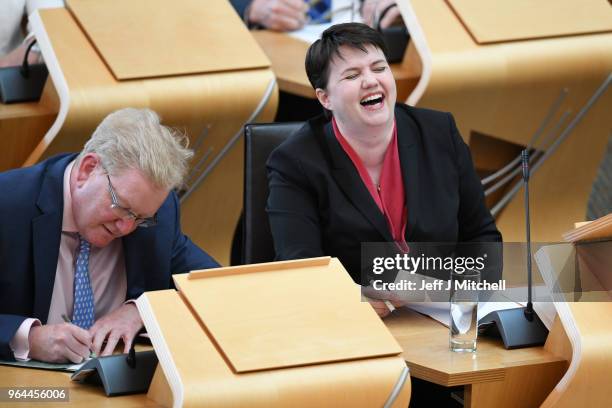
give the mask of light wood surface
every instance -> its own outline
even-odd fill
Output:
[[[243,124],[253,113],[264,97],[269,86],[275,84],[271,69],[255,69],[121,81],[117,81],[68,11],[64,9],[40,10],[40,18],[33,16],[34,27],[49,68],[52,81],[58,91],[60,106],[58,116],[52,127],[30,155],[23,165],[33,164],[53,154],[80,150],[99,122],[110,112],[127,106],[151,108],[160,115],[164,124],[175,127],[187,133],[196,152],[192,161],[188,187],[196,187],[193,192],[182,204],[182,230],[221,263],[228,264],[232,235],[242,206],[243,152],[241,137],[233,138],[241,131]],[[276,89],[254,121],[269,121],[273,119],[278,101]],[[231,31],[234,23],[242,25],[241,21],[232,19],[226,22],[225,31]],[[227,54],[239,51],[243,45],[237,44],[235,50],[226,50]],[[116,38],[122,38],[123,33],[115,33]],[[201,2],[201,7],[209,7]]]
[[[61,408],[81,406],[94,408],[111,407],[116,408],[159,407],[161,406],[143,394],[107,398],[102,387],[77,383],[70,380],[71,373],[14,367],[0,366],[0,387],[59,387],[68,389],[69,397],[69,402],[44,402],[34,403],[30,402],[10,403],[4,403],[0,405],[8,407],[36,407]]]
[[[609,292],[605,292],[606,296],[603,301],[593,302],[589,301],[572,302],[573,293],[563,293],[564,281],[568,281],[571,289],[575,288],[575,275],[577,269],[566,270],[566,265],[575,263],[574,255],[580,251],[571,244],[545,246],[536,253],[536,261],[549,288],[557,284],[561,287],[552,293],[558,317],[545,344],[545,349],[568,360],[570,363],[567,371],[542,405],[544,407],[572,407],[579,406],[592,407],[609,406],[612,401],[612,391],[608,380],[612,371],[612,325],[610,319],[612,308]],[[592,299],[592,293],[581,292],[581,299]],[[581,275],[581,285],[584,289],[584,279]]]
[[[582,0],[578,3],[574,0],[540,0],[536,2],[529,0],[503,0],[493,3],[487,0],[476,1],[472,0],[446,0],[477,42],[483,44],[488,43],[592,33],[612,31],[612,8],[607,0]]]
[[[411,370],[411,376],[446,386],[466,385],[466,407],[531,407],[539,405],[547,396],[565,372],[568,363],[565,359],[539,347],[510,350],[505,350],[500,339],[494,339],[479,337],[476,353],[456,353],[449,350],[449,329],[438,322],[407,309],[397,310],[389,317],[384,320],[386,325],[403,349],[403,356]]]
[[[305,57],[309,44],[305,42],[282,33],[264,30],[253,30],[252,34],[270,60],[281,90],[293,94],[308,98],[315,98],[314,91],[308,80],[304,67]],[[416,84],[418,77],[405,70],[402,63],[390,64],[396,82],[398,101],[405,100]]]
[[[612,390],[609,385],[609,379],[612,372],[612,333],[610,319],[612,312],[612,304],[608,302],[596,302],[566,303],[559,312],[564,331],[560,324],[554,338],[547,342],[546,347],[557,352],[568,353],[567,343],[569,338],[571,345],[572,357],[569,369],[565,375],[542,405],[543,408],[553,407],[560,408],[581,406],[588,407],[600,407],[609,406],[612,401]]]
[[[59,107],[59,102],[52,84],[47,81],[40,101],[34,102],[11,104],[0,104],[0,172],[20,167],[41,140],[56,118]]]
[[[533,365],[524,365],[516,367],[506,367],[503,381],[479,382],[465,387],[465,407],[494,407],[498,408],[535,407],[539,406],[550,390],[556,383],[565,370],[557,363],[544,363]]]
[[[478,45],[446,1],[406,0],[398,4],[411,35],[406,69],[419,76],[419,82],[408,99],[409,104],[452,112],[463,137],[470,144],[472,130],[517,145],[527,145],[564,89],[569,91],[544,133],[551,131],[565,112],[570,111],[569,118],[574,118],[612,70],[612,33],[596,34],[482,45]],[[531,238],[535,241],[549,242],[560,239],[561,233],[572,228],[571,220],[584,218],[588,196],[598,167],[604,153],[612,122],[609,112],[612,105],[612,93],[609,89],[599,100],[563,143],[531,177],[530,186],[531,212]],[[506,241],[523,241],[525,237],[523,195],[518,193],[498,217],[497,224]],[[554,20],[557,16],[554,8],[548,18]],[[526,25],[521,19],[511,24]],[[506,16],[498,14],[496,24]]]
[[[242,372],[374,357],[396,355],[402,351],[369,304],[361,301],[360,288],[352,282],[345,270],[336,258],[321,258],[327,262],[321,264],[318,259],[288,262],[282,262],[283,268],[277,270],[278,264],[259,264],[260,271],[248,266],[228,268],[221,275],[190,279],[184,275],[174,276],[176,285],[205,326],[235,370]],[[228,297],[217,295],[226,292],[229,287],[232,291],[232,298],[240,300],[228,302]],[[271,265],[274,269],[265,267]]]
[[[178,3],[165,0],[104,0],[68,0],[67,5],[116,78],[121,80],[187,74],[192,74],[258,68],[266,68],[271,64],[251,36],[238,15],[226,0],[182,0]],[[228,43],[235,47],[233,52],[228,52]]]
[[[218,407],[237,406],[262,407],[278,406],[307,407],[332,407],[345,406],[362,407],[383,406],[405,364],[399,356],[303,366],[236,374],[219,349],[219,344],[213,343],[201,324],[177,292],[170,290],[146,293],[146,298],[155,317],[155,324],[144,319],[149,333],[158,330],[163,334],[164,342],[159,342],[160,336],[151,336],[153,344],[158,354],[163,373],[157,373],[149,393],[150,397],[167,406],[171,400],[173,405]],[[407,407],[410,395],[408,379],[393,407]],[[235,335],[248,342],[245,333],[238,329]],[[276,344],[267,344],[263,341],[261,347],[281,347]]]
[[[597,239],[608,238],[612,239],[612,213],[609,214],[591,222],[583,223],[572,230],[564,233],[563,237],[566,241],[573,242],[595,240]]]
[[[500,340],[479,339],[478,350],[475,355],[469,354],[451,353],[448,349],[448,329],[430,319],[408,310],[394,312],[393,316],[385,320],[385,324],[405,350],[404,354],[413,376],[445,385],[466,385],[466,407],[531,407],[539,405],[565,372],[568,348],[567,336],[560,338],[566,342],[565,347],[547,347],[512,350],[504,350]],[[202,351],[193,346],[202,335],[202,331],[195,321],[183,321],[180,317],[186,306],[173,291],[165,291],[154,294],[164,298],[163,305],[156,308],[157,316],[176,328],[165,334],[167,342],[179,342],[183,345],[180,352],[172,355],[175,363],[190,367],[194,374],[210,376],[211,385],[203,381],[193,387],[215,394],[215,400],[221,386],[218,380],[228,373],[228,366],[224,360],[200,356]],[[12,382],[4,382],[4,367],[0,367],[0,386],[7,385],[27,384],[53,386],[63,386],[68,376],[63,374],[11,368],[6,376]],[[100,388],[73,385],[77,389],[70,394],[79,391],[79,399],[74,401],[93,406],[106,406],[104,401],[115,406],[156,406],[141,396],[106,399]],[[172,397],[162,371],[156,373],[154,381],[157,385],[150,390],[149,398],[167,406]],[[290,378],[282,375],[269,381],[276,387],[282,388],[292,381],[301,382],[294,378],[294,371],[302,368],[280,370]],[[261,386],[254,377],[258,372],[242,376],[239,381],[240,387],[247,386],[246,394]],[[330,397],[326,389],[317,406],[337,406],[338,396]],[[550,336],[559,336],[558,330],[553,328]],[[252,396],[249,405],[256,406],[257,400]],[[227,400],[220,399],[219,404],[228,404]],[[373,399],[366,399],[371,404],[363,406],[371,406]],[[407,401],[396,406],[407,406]],[[253,395],[262,395],[261,389]],[[184,338],[191,339],[186,345]]]
[[[557,315],[550,330],[549,335],[544,346],[544,349],[566,360],[569,364],[572,359],[572,346],[568,336],[565,331],[558,315]]]

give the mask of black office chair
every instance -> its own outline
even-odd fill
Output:
[[[271,152],[289,136],[302,126],[304,122],[291,122],[289,123],[255,124],[246,124],[245,131],[244,190],[243,213],[237,228],[232,251],[233,255],[232,264],[247,264],[273,261],[275,257],[274,248],[268,218],[265,208],[268,196],[268,183],[266,162]],[[240,261],[234,258],[237,253],[242,253]],[[241,244],[241,252],[236,246]]]

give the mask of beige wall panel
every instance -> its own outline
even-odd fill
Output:
[[[225,157],[193,193],[181,206],[183,232],[214,257],[219,262],[224,265],[229,265],[230,253],[232,237],[242,209],[243,197],[244,159],[244,144],[242,136],[238,141],[227,153]],[[242,124],[248,117],[249,111],[248,114],[243,114],[239,120],[229,120],[219,123],[219,132],[224,135],[233,134],[241,129]],[[274,118],[278,101],[278,95],[276,91],[269,103],[257,119],[258,122],[271,122]],[[228,104],[227,108],[231,110],[233,104]],[[214,127],[210,131],[211,136],[215,131]],[[241,102],[236,101],[236,106]],[[216,148],[215,153],[220,149]]]
[[[586,216],[586,208],[593,181],[601,162],[612,126],[612,117],[610,113],[612,106],[612,93],[609,89],[607,94],[603,96],[593,108],[585,119],[533,176],[530,181],[530,195],[532,240],[546,242],[561,241],[563,233],[572,229],[574,220],[584,220]],[[521,191],[499,216],[497,223],[506,241],[524,241],[525,237],[523,195]]]

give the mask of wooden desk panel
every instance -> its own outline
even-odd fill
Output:
[[[581,0],[577,2],[573,0],[540,0],[536,2],[529,0],[500,1],[493,3],[487,0],[478,1],[470,0],[446,0],[478,43],[488,43],[573,35],[612,31],[612,9],[606,0]]]
[[[244,25],[227,0],[182,0],[180,5],[164,0],[108,0],[104,1],[68,0],[67,5],[116,78],[120,80],[227,71],[269,67],[269,62],[250,35]],[[234,45],[234,52],[228,52],[228,45]]]
[[[57,117],[59,106],[59,100],[51,81],[47,81],[40,100],[36,102],[9,104],[0,104],[0,171],[21,167],[23,163],[39,143]]]

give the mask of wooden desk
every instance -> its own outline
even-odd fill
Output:
[[[276,77],[281,91],[308,98],[314,98],[315,94],[307,78],[304,66],[305,57],[309,44],[283,33],[264,30],[255,30],[251,33],[270,60],[272,69]],[[419,76],[413,75],[404,69],[402,64],[390,64],[397,86],[397,101],[405,101],[418,82]]]
[[[536,347],[512,350],[505,350],[500,339],[478,338],[477,353],[457,353],[449,351],[448,336],[448,328],[437,322],[410,310],[398,310],[393,315],[385,319],[385,323],[404,351],[403,355],[409,367],[411,376],[445,386],[465,386],[465,407],[533,407],[541,404],[564,374],[568,364],[566,360],[553,354],[542,347]]]
[[[1,406],[28,407],[44,407],[48,408],[57,407],[65,408],[71,406],[85,406],[89,408],[106,407],[120,408],[137,407],[160,407],[156,403],[148,399],[146,394],[141,394],[108,398],[104,393],[102,387],[90,385],[79,384],[70,380],[70,373],[5,366],[0,366],[0,387],[57,387],[68,388],[69,394],[69,403],[63,402],[45,402],[35,403],[27,402],[11,403],[1,402]]]
[[[507,350],[503,348],[501,340],[479,338],[477,353],[452,353],[448,347],[448,328],[411,310],[398,310],[385,319],[385,323],[404,351],[403,355],[410,369],[411,376],[446,386],[465,386],[465,407],[530,407],[539,406],[553,389],[567,369],[568,362],[541,347]],[[71,383],[68,373],[0,366],[0,387],[21,387],[28,386],[69,387],[71,405],[87,405],[91,407],[130,407],[134,406],[157,407],[145,394],[121,397],[106,398],[101,387]],[[66,403],[40,403],[45,407],[66,406]]]

